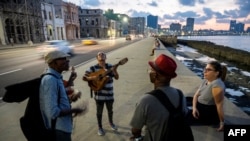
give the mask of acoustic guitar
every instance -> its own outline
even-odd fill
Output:
[[[113,67],[107,70],[103,69],[100,70],[89,74],[86,76],[90,77],[93,76],[97,76],[97,79],[88,81],[88,84],[91,89],[91,90],[98,91],[102,89],[107,82],[109,78],[107,75],[108,74],[112,71],[112,69],[119,66],[120,65],[124,65],[128,60],[128,58],[124,58],[120,60],[117,64],[113,65]]]

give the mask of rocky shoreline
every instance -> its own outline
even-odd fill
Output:
[[[239,68],[244,69],[248,71],[250,71],[250,52],[245,51],[221,45],[218,45],[208,41],[204,41],[186,40],[182,40],[178,39],[177,42],[179,44],[185,45],[198,50],[201,53],[212,57],[217,59],[218,60],[222,60],[225,61],[226,59],[228,63],[230,63]]]

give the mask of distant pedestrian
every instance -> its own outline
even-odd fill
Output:
[[[10,42],[12,46],[14,46],[14,42],[13,38],[10,38]]]
[[[225,91],[225,85],[223,81],[224,81],[226,76],[227,68],[216,61],[210,61],[206,66],[203,71],[204,75],[204,79],[193,97],[192,104],[192,110],[189,114],[190,118],[190,124],[197,124],[214,125],[218,125],[217,131],[223,131],[224,129],[224,112],[223,108]]]
[[[151,52],[150,56],[153,56],[155,51],[156,50],[160,48],[160,43],[158,39],[157,38],[155,39],[154,48],[152,50],[152,54]]]

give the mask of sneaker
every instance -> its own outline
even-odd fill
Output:
[[[104,128],[99,128],[98,133],[99,136],[101,136],[105,135],[105,133],[103,129]]]
[[[112,124],[110,124],[112,130],[117,130],[117,129],[116,125]]]

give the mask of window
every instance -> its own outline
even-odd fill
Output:
[[[88,22],[89,22],[87,18],[85,21],[86,26],[87,24],[88,26]]]
[[[47,15],[46,10],[43,10],[44,18],[45,19],[47,19]]]
[[[50,36],[52,36],[52,29],[49,30]]]
[[[100,24],[98,22],[98,18],[96,18],[96,25]]]
[[[52,20],[52,12],[49,12],[49,19]]]

